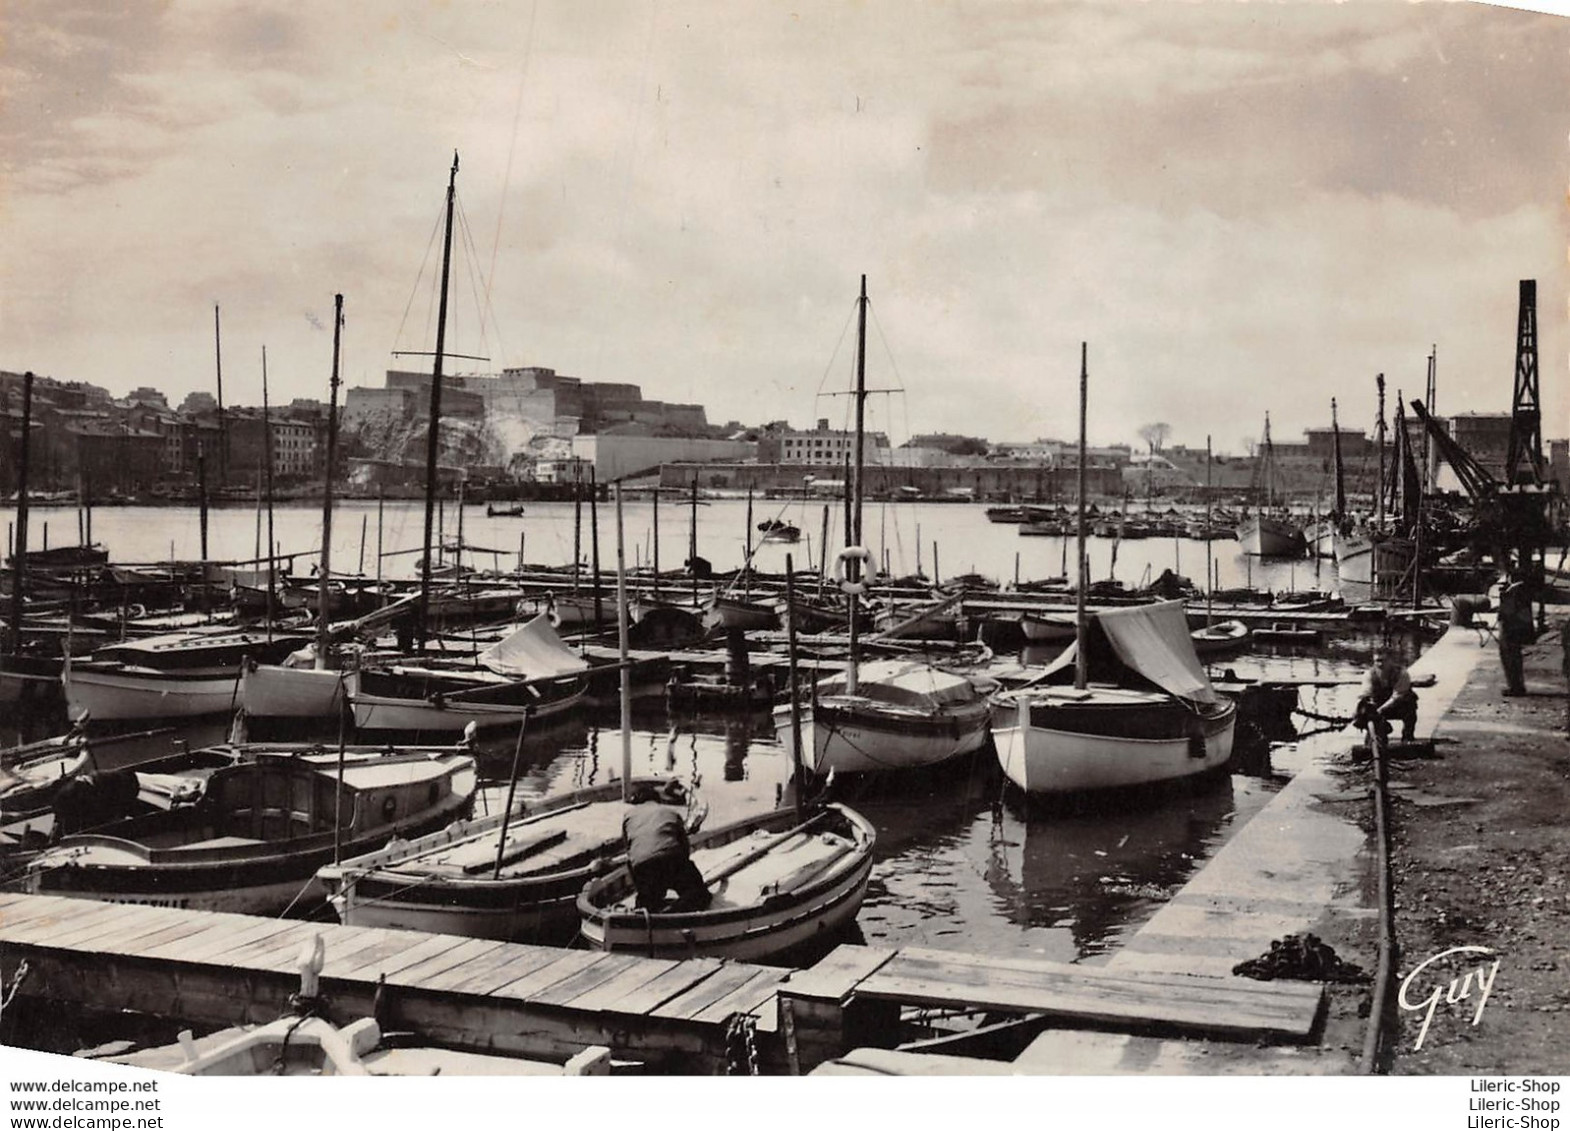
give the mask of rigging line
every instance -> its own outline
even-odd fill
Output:
[[[425,276],[436,240],[437,233],[441,230],[443,222],[443,213],[439,212],[427,243],[426,249],[414,282],[397,332],[394,338],[395,343],[402,340],[414,302],[420,291],[420,285]],[[428,308],[427,313],[427,335],[430,328],[430,312]]]
[[[485,306],[489,308],[491,295],[491,284],[494,280],[506,202],[508,197],[507,188],[510,184],[529,70],[538,3],[531,3],[520,72],[514,114],[497,213],[493,245],[487,276],[488,281],[485,293]]]
[[[825,395],[824,388],[833,370],[834,364],[838,357],[855,315],[855,308],[854,303],[842,328],[841,333],[827,362],[817,390],[814,395],[815,399]]]

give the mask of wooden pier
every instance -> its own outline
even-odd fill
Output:
[[[101,1011],[130,1010],[212,1027],[270,1022],[283,1014],[299,987],[300,949],[319,934],[326,948],[320,983],[330,1019],[342,1025],[366,1015],[448,1047],[560,1061],[598,1044],[654,1073],[710,1074],[734,1065],[738,1021],[762,1072],[802,1073],[858,1045],[895,1043],[902,1007],[970,1008],[1042,1015],[1074,1024],[1289,1043],[1311,1041],[1323,1007],[1322,986],[1118,972],[1101,968],[928,950],[841,946],[808,970],[794,970],[702,958],[666,960],[409,932],[19,894],[0,894],[0,976],[24,998]]]

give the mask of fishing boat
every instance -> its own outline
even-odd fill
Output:
[[[771,630],[778,627],[778,611],[775,606],[716,593],[705,603],[704,622],[709,629]]]
[[[588,687],[588,662],[567,648],[551,626],[543,613],[479,653],[472,662],[439,666],[433,661],[362,666],[344,678],[357,729],[368,731],[462,731],[471,721],[483,727],[520,724],[526,716],[541,719],[567,711],[582,699]]]
[[[577,932],[577,897],[587,882],[623,860],[622,820],[630,804],[624,799],[629,790],[656,789],[668,797],[675,778],[638,778],[608,782],[459,822],[437,832],[324,867],[318,874],[341,921],[347,925],[396,928],[518,942],[566,945]],[[684,791],[689,831],[698,831],[708,808],[696,791]]]
[[[1238,620],[1228,620],[1195,630],[1190,633],[1196,653],[1201,658],[1232,654],[1247,648],[1251,633],[1247,624]]]
[[[486,510],[487,517],[522,517],[525,512],[522,504],[497,505],[488,503]]]
[[[757,529],[761,532],[763,541],[768,541],[786,543],[797,543],[801,537],[801,530],[793,524],[779,520],[766,520],[757,524]]]
[[[135,783],[106,797],[93,816],[93,832],[69,835],[31,861],[22,882],[28,892],[202,910],[271,915],[322,896],[315,872],[338,854],[360,854],[397,837],[415,837],[452,822],[470,805],[477,783],[474,757],[453,748],[389,754],[378,750],[318,754],[257,752],[237,761],[233,751],[197,752],[188,768],[167,775],[128,771]],[[121,777],[94,783],[108,789],[126,781]],[[108,811],[118,801],[121,812]]]
[[[1306,549],[1306,542],[1301,524],[1275,505],[1275,471],[1268,413],[1265,420],[1263,451],[1260,469],[1266,492],[1264,507],[1244,517],[1236,530],[1243,554],[1265,557],[1302,557]]]
[[[995,686],[990,682],[944,671],[925,659],[914,658],[863,664],[860,635],[867,612],[863,599],[872,579],[872,553],[859,543],[841,550],[836,558],[837,581],[848,599],[849,652],[846,670],[815,684],[809,703],[778,706],[772,715],[781,745],[790,746],[800,737],[809,773],[886,771],[930,766],[975,750],[985,741],[989,716],[987,697]],[[851,498],[851,539],[859,541],[862,533],[862,508],[867,292],[863,275],[859,297],[855,385],[856,421]]]
[[[1081,345],[1077,559],[1081,564],[1076,601],[1076,640],[1032,684],[994,696],[992,731],[999,762],[1007,779],[1029,797],[1053,797],[1156,784],[1196,776],[1224,765],[1231,754],[1237,706],[1214,690],[1198,658],[1182,600],[1100,609],[1093,615],[1087,610],[1085,467],[1088,384],[1087,346]],[[1073,687],[1055,686],[1052,681],[1071,670]]]
[[[201,716],[232,712],[237,706],[240,676],[246,662],[277,663],[310,642],[308,635],[225,630],[216,632],[183,632],[120,642],[95,651],[91,659],[66,664],[61,673],[68,713],[73,718],[85,713],[100,722]]]
[[[774,961],[831,943],[854,920],[865,897],[876,834],[871,822],[846,807],[830,803],[804,819],[796,809],[782,809],[736,822],[691,838],[691,855],[714,899],[702,911],[648,911],[634,907],[636,894],[629,871],[624,866],[586,886],[577,900],[582,941],[592,949],[664,958],[712,957],[740,961]]]
[[[1088,671],[1097,676],[1073,687],[1038,685],[996,695],[992,731],[1002,769],[1010,782],[1029,795],[1047,796],[1151,785],[1197,776],[1225,765],[1232,751],[1237,705],[1215,691],[1200,664],[1181,601],[1095,611],[1085,632]],[[1080,664],[1077,647],[1067,661]]]
[[[1071,614],[1056,614],[1041,612],[1025,612],[1020,615],[1019,622],[1025,638],[1032,643],[1058,643],[1074,640],[1077,629],[1076,618]]]
[[[1398,530],[1416,515],[1420,502],[1421,487],[1407,442],[1404,416],[1398,403],[1395,460],[1396,472],[1387,490],[1393,505],[1387,510],[1387,491],[1385,467],[1385,378],[1380,374],[1376,378],[1378,392],[1377,445],[1379,467],[1375,517],[1360,528],[1347,530],[1337,535],[1334,545],[1339,581],[1392,589],[1411,573],[1417,556],[1416,542]]]

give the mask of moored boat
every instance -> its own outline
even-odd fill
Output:
[[[415,836],[450,823],[470,804],[477,784],[474,759],[468,753],[451,749],[388,754],[378,751],[347,753],[340,772],[338,754],[258,753],[237,762],[220,750],[205,752],[220,763],[167,774],[134,773],[134,788],[111,799],[122,803],[120,814],[95,813],[95,832],[67,836],[31,861],[22,883],[28,892],[202,910],[271,914],[321,897],[315,871],[333,859],[335,851],[360,854],[397,836]]]
[[[1250,637],[1250,630],[1244,622],[1237,620],[1229,620],[1194,630],[1190,633],[1196,653],[1201,658],[1231,654],[1247,647]]]
[[[90,660],[74,661],[61,672],[68,712],[73,718],[85,712],[101,722],[200,716],[231,712],[237,706],[241,671],[247,659],[262,663],[278,662],[310,641],[308,637],[295,634],[227,631],[216,633],[180,633],[121,642],[96,651]]]
[[[808,770],[815,774],[872,772],[930,766],[978,749],[986,739],[989,714],[987,699],[990,683],[938,669],[924,660],[893,659],[859,665],[854,691],[845,672],[818,682],[811,701],[800,706],[803,751]],[[789,748],[793,730],[790,704],[775,707],[773,717],[780,744]]]
[[[804,818],[794,809],[781,809],[693,836],[690,855],[714,897],[705,910],[666,911],[638,909],[630,872],[624,867],[586,886],[577,901],[582,939],[591,948],[665,958],[712,957],[743,961],[770,961],[832,943],[854,919],[865,897],[876,834],[871,822],[843,805],[831,804]]]
[[[439,831],[322,868],[318,874],[341,921],[347,925],[397,928],[519,942],[564,945],[577,933],[577,897],[586,882],[623,860],[622,820],[628,808],[622,780],[614,781],[513,807],[510,817],[505,811],[461,821]],[[696,793],[687,794],[687,827],[694,833],[701,825],[708,808]],[[625,789],[669,789],[675,779],[641,778],[628,780]]]
[[[565,647],[543,613],[480,653],[469,665],[398,664],[363,666],[346,676],[346,690],[357,729],[407,732],[463,730],[471,721],[482,727],[519,724],[527,717],[541,719],[566,711],[582,699],[588,687],[588,662]]]

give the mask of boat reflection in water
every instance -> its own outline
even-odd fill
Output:
[[[1173,787],[1159,803],[1115,813],[1091,810],[1043,815],[1012,797],[991,815],[985,878],[993,899],[993,912],[1026,932],[1036,956],[1055,961],[1074,961],[1114,950],[1198,870],[1237,825],[1263,806],[1272,789],[1250,779],[1225,777],[1188,787]]]

